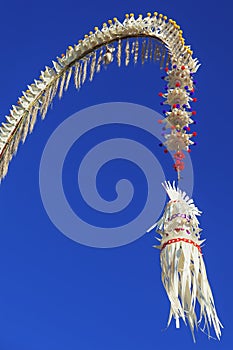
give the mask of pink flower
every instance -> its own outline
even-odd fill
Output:
[[[174,155],[173,157],[177,160],[181,160],[185,158],[185,156],[183,152],[177,151]]]
[[[180,171],[184,170],[184,162],[180,161],[181,160],[176,160],[175,164],[173,166],[176,171]]]

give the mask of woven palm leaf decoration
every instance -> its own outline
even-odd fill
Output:
[[[168,110],[163,111],[165,118],[158,121],[166,131],[164,143],[160,146],[165,146],[164,152],[173,152],[174,162],[174,168],[179,178],[184,166],[185,152],[190,152],[190,146],[196,143],[191,139],[196,136],[196,132],[189,133],[190,129],[189,125],[196,122],[192,119],[196,112],[192,110],[191,103],[196,102],[194,95],[196,81],[192,78],[199,66],[198,60],[192,57],[192,53],[190,46],[186,45],[179,25],[175,21],[155,12],[149,13],[144,17],[140,15],[136,18],[133,13],[125,15],[125,19],[122,23],[116,18],[103,24],[101,30],[97,27],[75,45],[68,47],[65,53],[53,61],[53,67],[45,67],[39,78],[32,83],[13,106],[0,127],[0,181],[6,176],[9,164],[18,149],[20,142],[24,143],[29,133],[32,133],[38,114],[44,119],[53,100],[57,94],[61,99],[63,92],[68,89],[70,81],[74,79],[75,87],[79,90],[88,78],[91,82],[96,73],[100,72],[103,66],[107,66],[115,60],[119,67],[123,64],[127,66],[132,62],[136,64],[139,60],[143,64],[147,61],[156,61],[165,71],[164,81],[166,81],[165,92],[158,93],[164,100],[161,105],[168,106]],[[173,316],[179,329],[179,318],[189,325],[194,338],[194,329],[200,326],[202,318],[204,321],[204,327],[210,337],[210,329],[212,325],[219,340],[222,326],[217,315],[202,256],[199,223],[196,217],[201,214],[188,196],[173,184],[166,182],[164,187],[170,199],[161,218],[150,230],[156,229],[161,236],[159,248],[161,253],[162,280],[171,304],[168,326]],[[196,315],[196,302],[200,303],[200,320]]]
[[[220,339],[222,325],[218,318],[211,289],[208,281],[201,246],[204,241],[200,239],[200,233],[201,231],[197,217],[201,215],[201,211],[195,206],[193,201],[186,193],[175,186],[175,183],[165,182],[163,186],[167,193],[170,199],[166,206],[164,213],[160,220],[148,230],[148,232],[156,227],[157,231],[162,238],[157,238],[160,242],[160,246],[153,246],[161,251],[160,258],[162,270],[162,281],[170,302],[170,313],[168,321],[168,326],[173,316],[176,323],[176,328],[180,327],[179,318],[189,325],[195,342],[194,330],[204,322],[202,331],[206,332],[210,338],[210,327],[213,326],[218,339]],[[195,309],[197,302],[199,303],[200,313],[198,320]]]

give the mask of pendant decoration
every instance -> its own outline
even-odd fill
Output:
[[[195,342],[194,329],[200,328],[210,336],[210,328],[212,325],[219,340],[220,338],[222,325],[218,318],[211,289],[208,280],[202,253],[202,244],[205,240],[200,240],[200,233],[201,231],[197,217],[201,215],[201,211],[195,206],[193,200],[178,188],[176,188],[175,183],[165,182],[163,186],[167,193],[170,199],[166,206],[164,213],[160,220],[147,231],[149,232],[154,229],[162,238],[157,238],[160,242],[160,246],[154,246],[160,250],[160,257],[162,273],[162,281],[170,302],[170,313],[168,321],[168,327],[173,316],[175,320],[176,328],[180,328],[180,317],[190,328]],[[200,315],[197,319],[196,310],[197,303],[199,303]],[[202,329],[202,320],[204,324]]]
[[[192,110],[190,103],[197,102],[197,98],[193,97],[195,89],[196,82],[193,78],[193,74],[188,67],[181,64],[173,64],[171,71],[166,66],[165,71],[168,75],[162,77],[167,83],[165,87],[166,93],[159,92],[159,96],[163,97],[166,100],[160,104],[163,105],[171,107],[169,111],[163,110],[165,117],[163,120],[158,120],[159,124],[163,124],[163,129],[165,132],[161,135],[165,137],[165,142],[159,146],[166,146],[164,152],[168,154],[168,150],[173,152],[174,163],[173,167],[178,172],[178,179],[180,179],[180,172],[184,169],[185,165],[184,160],[185,156],[184,151],[191,152],[190,146],[197,143],[190,139],[197,136],[197,131],[190,132],[190,124],[196,124],[196,122],[191,118],[196,115],[196,111]]]

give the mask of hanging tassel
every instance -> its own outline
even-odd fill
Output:
[[[143,40],[142,44],[141,55],[141,59],[143,65],[145,62],[145,56],[146,44],[146,40]]]
[[[105,69],[106,67],[106,66],[110,64],[112,61],[113,63],[114,58],[114,54],[113,54],[115,50],[115,48],[113,46],[109,47],[111,46],[106,46],[106,51],[104,55],[103,56],[103,61],[105,65]]]
[[[145,47],[145,61],[147,61],[149,56],[149,41],[147,41]]]
[[[160,63],[160,69],[162,69],[164,65],[165,58],[166,54],[166,49],[164,48],[162,52]]]
[[[48,108],[51,100],[51,95],[53,88],[52,84],[46,91],[43,96],[42,99],[42,106],[41,104],[40,112],[42,120],[44,119],[47,113]]]
[[[6,150],[1,158],[0,163],[0,179],[2,180],[6,175],[8,171],[9,163],[12,157],[11,152],[10,154],[10,150],[8,147],[7,150]]]
[[[39,108],[38,102],[33,108],[31,115],[30,125],[29,128],[29,132],[32,133],[36,121]]]
[[[133,41],[132,44],[131,50],[131,54],[134,55],[135,51],[135,41]]]
[[[82,86],[84,84],[86,79],[87,73],[88,59],[85,59],[84,62],[83,67],[82,78],[81,83],[82,81]]]
[[[96,65],[96,56],[97,58],[96,54],[96,50],[92,56],[92,58],[90,68],[90,76],[89,80],[92,81],[95,73]]]
[[[76,61],[75,64],[74,80],[74,81],[76,89],[80,88],[79,87],[78,80],[79,82],[79,78],[80,62],[78,61]]]
[[[147,231],[148,232],[155,228],[161,237],[159,246],[154,246],[161,251],[160,257],[162,272],[162,281],[170,302],[170,313],[168,321],[168,327],[173,316],[175,320],[177,329],[180,325],[180,318],[183,319],[184,323],[188,323],[195,343],[194,329],[200,328],[204,333],[207,329],[207,334],[210,339],[210,329],[212,325],[218,339],[220,339],[222,325],[217,315],[213,297],[207,277],[201,245],[205,241],[200,239],[200,233],[199,222],[197,218],[201,213],[188,196],[178,188],[166,181],[163,185],[170,199],[166,207],[162,218]],[[198,321],[196,313],[196,301],[200,306],[200,316]],[[204,324],[203,329],[201,328],[202,320],[204,320]]]
[[[67,91],[69,86],[70,80],[72,75],[73,67],[71,66],[68,71],[68,72],[67,76],[64,90]]]
[[[59,78],[58,78],[53,85],[51,93],[50,98],[49,104],[51,104],[53,100],[56,95],[60,80]]]
[[[149,56],[151,62],[153,58],[153,43],[151,38],[149,38],[149,46],[148,44]]]
[[[139,50],[139,43],[138,38],[135,43],[134,59],[134,64],[136,64],[138,60]]]
[[[61,79],[59,93],[59,99],[61,99],[63,94],[64,87],[66,79],[66,74],[67,74],[65,70],[64,72]]]
[[[121,39],[118,40],[117,51],[117,62],[119,68],[121,65],[121,60],[122,48],[122,44]]]
[[[127,67],[130,61],[130,47],[129,40],[126,41],[125,54],[125,64]]]
[[[82,60],[79,67],[79,71],[77,79],[77,89],[79,90],[81,87],[81,81],[83,69],[83,62]]]
[[[99,53],[99,56],[97,62],[97,66],[96,71],[99,72],[100,72],[102,62],[103,58],[103,49],[101,49]]]
[[[13,138],[11,147],[10,151],[12,155],[15,155],[17,152],[21,137],[20,139],[20,135],[19,132],[16,132]]]
[[[160,48],[158,45],[155,47],[154,54],[154,61],[156,61],[160,60],[161,53],[160,52]]]
[[[29,129],[31,115],[31,111],[28,111],[27,116],[25,117],[22,129],[21,139],[22,143],[24,143],[26,139]]]

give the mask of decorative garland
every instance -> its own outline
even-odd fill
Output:
[[[164,133],[166,140],[162,145],[166,146],[164,152],[175,151],[173,156],[175,161],[174,168],[178,173],[178,179],[180,179],[180,171],[184,170],[184,161],[185,155],[182,150],[191,151],[190,146],[197,144],[190,139],[198,135],[196,132],[188,133],[190,130],[190,124],[197,122],[191,119],[192,116],[196,115],[196,111],[192,110],[189,102],[196,102],[197,98],[193,97],[195,89],[196,82],[193,78],[193,74],[189,68],[181,63],[178,65],[175,63],[170,71],[166,66],[165,70],[168,76],[162,77],[167,83],[165,87],[166,92],[164,93],[160,92],[159,95],[165,99],[165,102],[161,102],[161,105],[170,105],[170,111],[163,110],[165,117],[163,120],[159,120],[158,123],[164,124],[163,131],[170,129],[169,133]]]
[[[159,246],[153,246],[161,250],[160,256],[162,272],[162,281],[171,304],[168,325],[169,325],[173,316],[175,320],[177,329],[180,327],[179,318],[182,318],[184,322],[188,322],[195,342],[194,329],[201,326],[202,319],[204,319],[203,332],[207,329],[207,333],[210,338],[210,327],[213,325],[217,338],[220,339],[222,325],[218,318],[211,289],[208,281],[204,262],[202,254],[201,245],[206,240],[200,240],[200,233],[199,222],[197,218],[201,213],[198,208],[194,205],[193,200],[188,197],[186,193],[177,188],[174,183],[165,182],[163,186],[167,193],[170,199],[160,220],[147,231],[149,232],[155,228],[161,237]],[[197,300],[200,306],[200,317],[198,321],[195,309]]]
[[[53,68],[47,67],[41,73],[39,79],[34,81],[18,100],[17,105],[13,105],[11,110],[5,121],[0,128],[0,180],[6,176],[8,170],[8,166],[14,154],[16,154],[20,141],[24,143],[28,133],[32,133],[37,117],[39,112],[43,120],[46,115],[49,107],[58,91],[59,99],[68,88],[72,75],[77,89],[80,89],[85,82],[89,72],[89,78],[92,82],[95,72],[99,72],[102,66],[110,64],[115,56],[119,67],[123,61],[127,67],[132,57],[134,63],[138,63],[139,57],[143,63],[148,60],[160,61],[160,67],[168,66],[172,59],[172,64],[180,64],[184,65],[192,72],[196,72],[199,66],[197,59],[192,59],[192,52],[189,46],[186,46],[179,26],[172,19],[168,20],[166,16],[154,12],[154,14],[148,13],[146,17],[140,15],[136,19],[132,13],[130,15],[126,14],[125,19],[122,23],[116,18],[103,24],[102,29],[95,27],[94,31],[84,36],[84,39],[79,41],[77,45],[69,46],[66,53],[57,58],[57,61],[53,61]]]
[[[169,105],[169,110],[163,110],[165,119],[157,121],[163,125],[163,133],[166,140],[159,146],[165,146],[164,152],[173,151],[174,167],[180,179],[180,173],[184,168],[185,151],[190,152],[190,146],[196,143],[190,139],[197,135],[196,131],[190,133],[190,124],[197,123],[191,118],[197,114],[191,107],[190,103],[198,101],[194,96],[196,81],[192,78],[199,66],[198,60],[193,58],[190,46],[185,45],[182,31],[175,21],[155,12],[154,14],[148,13],[146,17],[139,15],[136,19],[133,14],[126,14],[125,19],[122,23],[116,18],[103,24],[101,30],[97,27],[74,46],[69,46],[65,53],[53,61],[53,68],[46,67],[38,79],[33,82],[13,106],[0,128],[0,181],[6,176],[11,159],[18,149],[20,141],[24,143],[28,133],[32,132],[39,112],[43,120],[49,107],[57,93],[61,97],[68,88],[72,75],[77,89],[81,88],[88,76],[91,82],[95,73],[100,71],[102,66],[110,64],[116,58],[119,67],[123,62],[127,67],[131,59],[136,63],[141,60],[142,64],[148,60],[160,61],[160,68],[165,67],[166,74],[163,78],[166,82],[165,91],[158,94],[165,99],[160,105]],[[204,317],[204,328],[210,338],[210,329],[212,325],[219,340],[222,326],[219,320],[215,308],[213,296],[208,282],[201,249],[200,230],[197,218],[201,213],[195,206],[192,200],[173,183],[165,182],[164,187],[170,199],[160,220],[151,227],[148,232],[156,228],[161,237],[159,248],[161,252],[162,281],[171,304],[168,326],[173,316],[179,329],[179,318],[188,323],[194,339],[194,329],[200,327]],[[196,300],[200,305],[200,320],[196,315]]]

